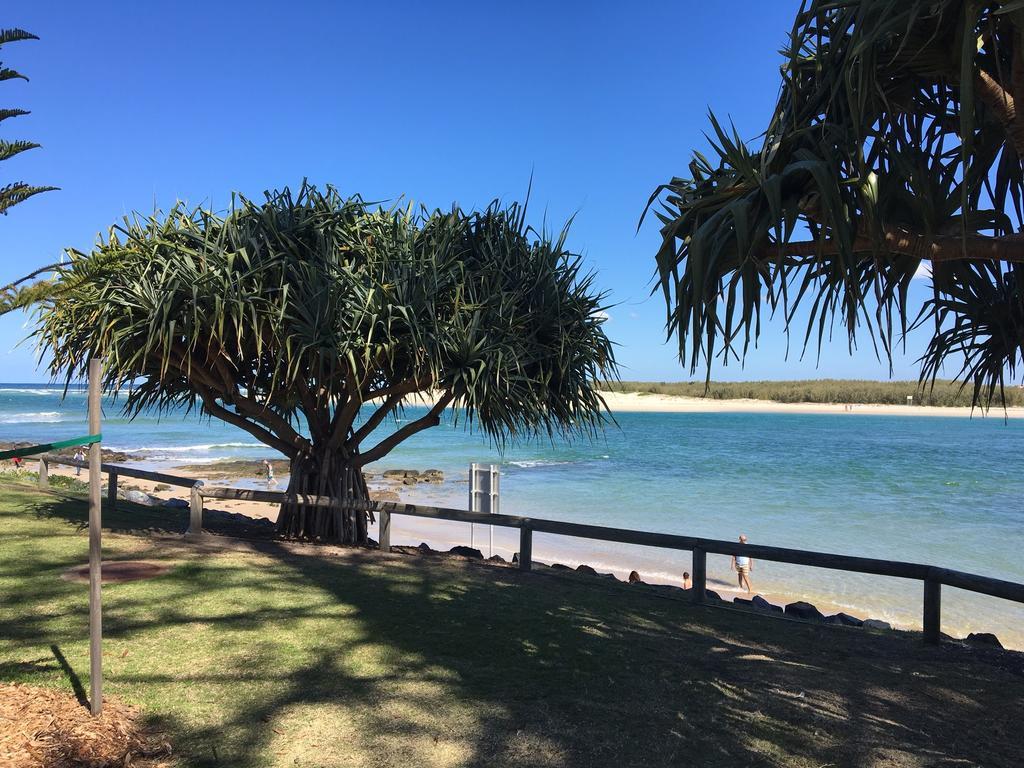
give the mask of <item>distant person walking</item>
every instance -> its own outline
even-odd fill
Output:
[[[80,448],[78,448],[75,453],[73,457],[76,462],[84,462],[86,457],[84,451]],[[81,470],[81,466],[76,465],[76,477],[80,476]]]
[[[267,478],[268,485],[272,485],[276,484],[273,467],[270,461],[264,458],[263,463]]]
[[[732,569],[737,572],[738,578],[738,587],[746,589],[747,593],[753,592],[749,576],[753,568],[753,559],[744,555],[733,555],[731,565]],[[742,545],[747,543],[747,537],[744,535],[739,535],[739,541]]]

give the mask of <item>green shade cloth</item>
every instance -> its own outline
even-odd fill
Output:
[[[50,451],[71,447],[90,444],[102,441],[102,433],[93,435],[88,435],[61,441],[4,451],[0,451],[0,460],[36,455]]]

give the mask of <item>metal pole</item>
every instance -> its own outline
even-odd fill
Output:
[[[93,442],[89,450],[89,605],[91,712],[95,717],[102,713],[102,629],[101,578],[101,449],[100,442]],[[90,434],[99,434],[101,430],[101,401],[100,397],[102,364],[98,358],[92,358],[89,362],[88,422]]]
[[[469,477],[469,511],[479,511],[479,507],[477,500],[479,490],[478,487],[477,463],[471,463]],[[474,549],[475,539],[475,528],[473,523],[470,523],[470,547]]]

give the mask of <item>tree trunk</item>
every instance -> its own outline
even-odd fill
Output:
[[[288,538],[345,544],[366,545],[369,513],[350,509],[308,506],[298,503],[283,503],[280,508],[277,526],[278,533]],[[367,501],[369,497],[367,485],[360,469],[352,464],[353,456],[330,452],[299,457],[292,461],[288,493]]]

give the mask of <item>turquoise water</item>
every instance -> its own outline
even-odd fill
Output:
[[[1024,472],[1024,421],[1000,418],[914,417],[849,414],[703,413],[622,413],[598,440],[528,442],[500,453],[479,436],[445,423],[414,437],[373,468],[440,468],[455,482],[409,489],[408,500],[466,507],[466,471],[471,461],[501,463],[502,512],[732,540],[742,531],[755,543],[930,563],[1024,583]],[[255,458],[274,455],[244,432],[222,423],[183,414],[125,422],[108,406],[104,424],[105,446],[143,455],[148,465],[163,467],[237,457]],[[803,597],[912,628],[920,623],[920,583],[758,562],[753,573],[755,587],[780,600]],[[85,396],[76,390],[62,404],[58,389],[0,384],[0,440],[44,441],[85,432]],[[539,560],[589,563],[622,573],[635,568],[649,581],[675,581],[690,564],[687,554],[537,535],[534,547]],[[948,589],[942,594],[945,632],[993,631],[1014,646],[1024,647],[1024,609],[1011,603]],[[417,521],[398,525],[397,539],[468,543],[469,526]],[[711,556],[708,564],[714,588],[731,597],[728,560]],[[495,534],[494,551],[508,556],[518,546],[501,530]],[[473,542],[487,550],[487,534],[477,529]]]

